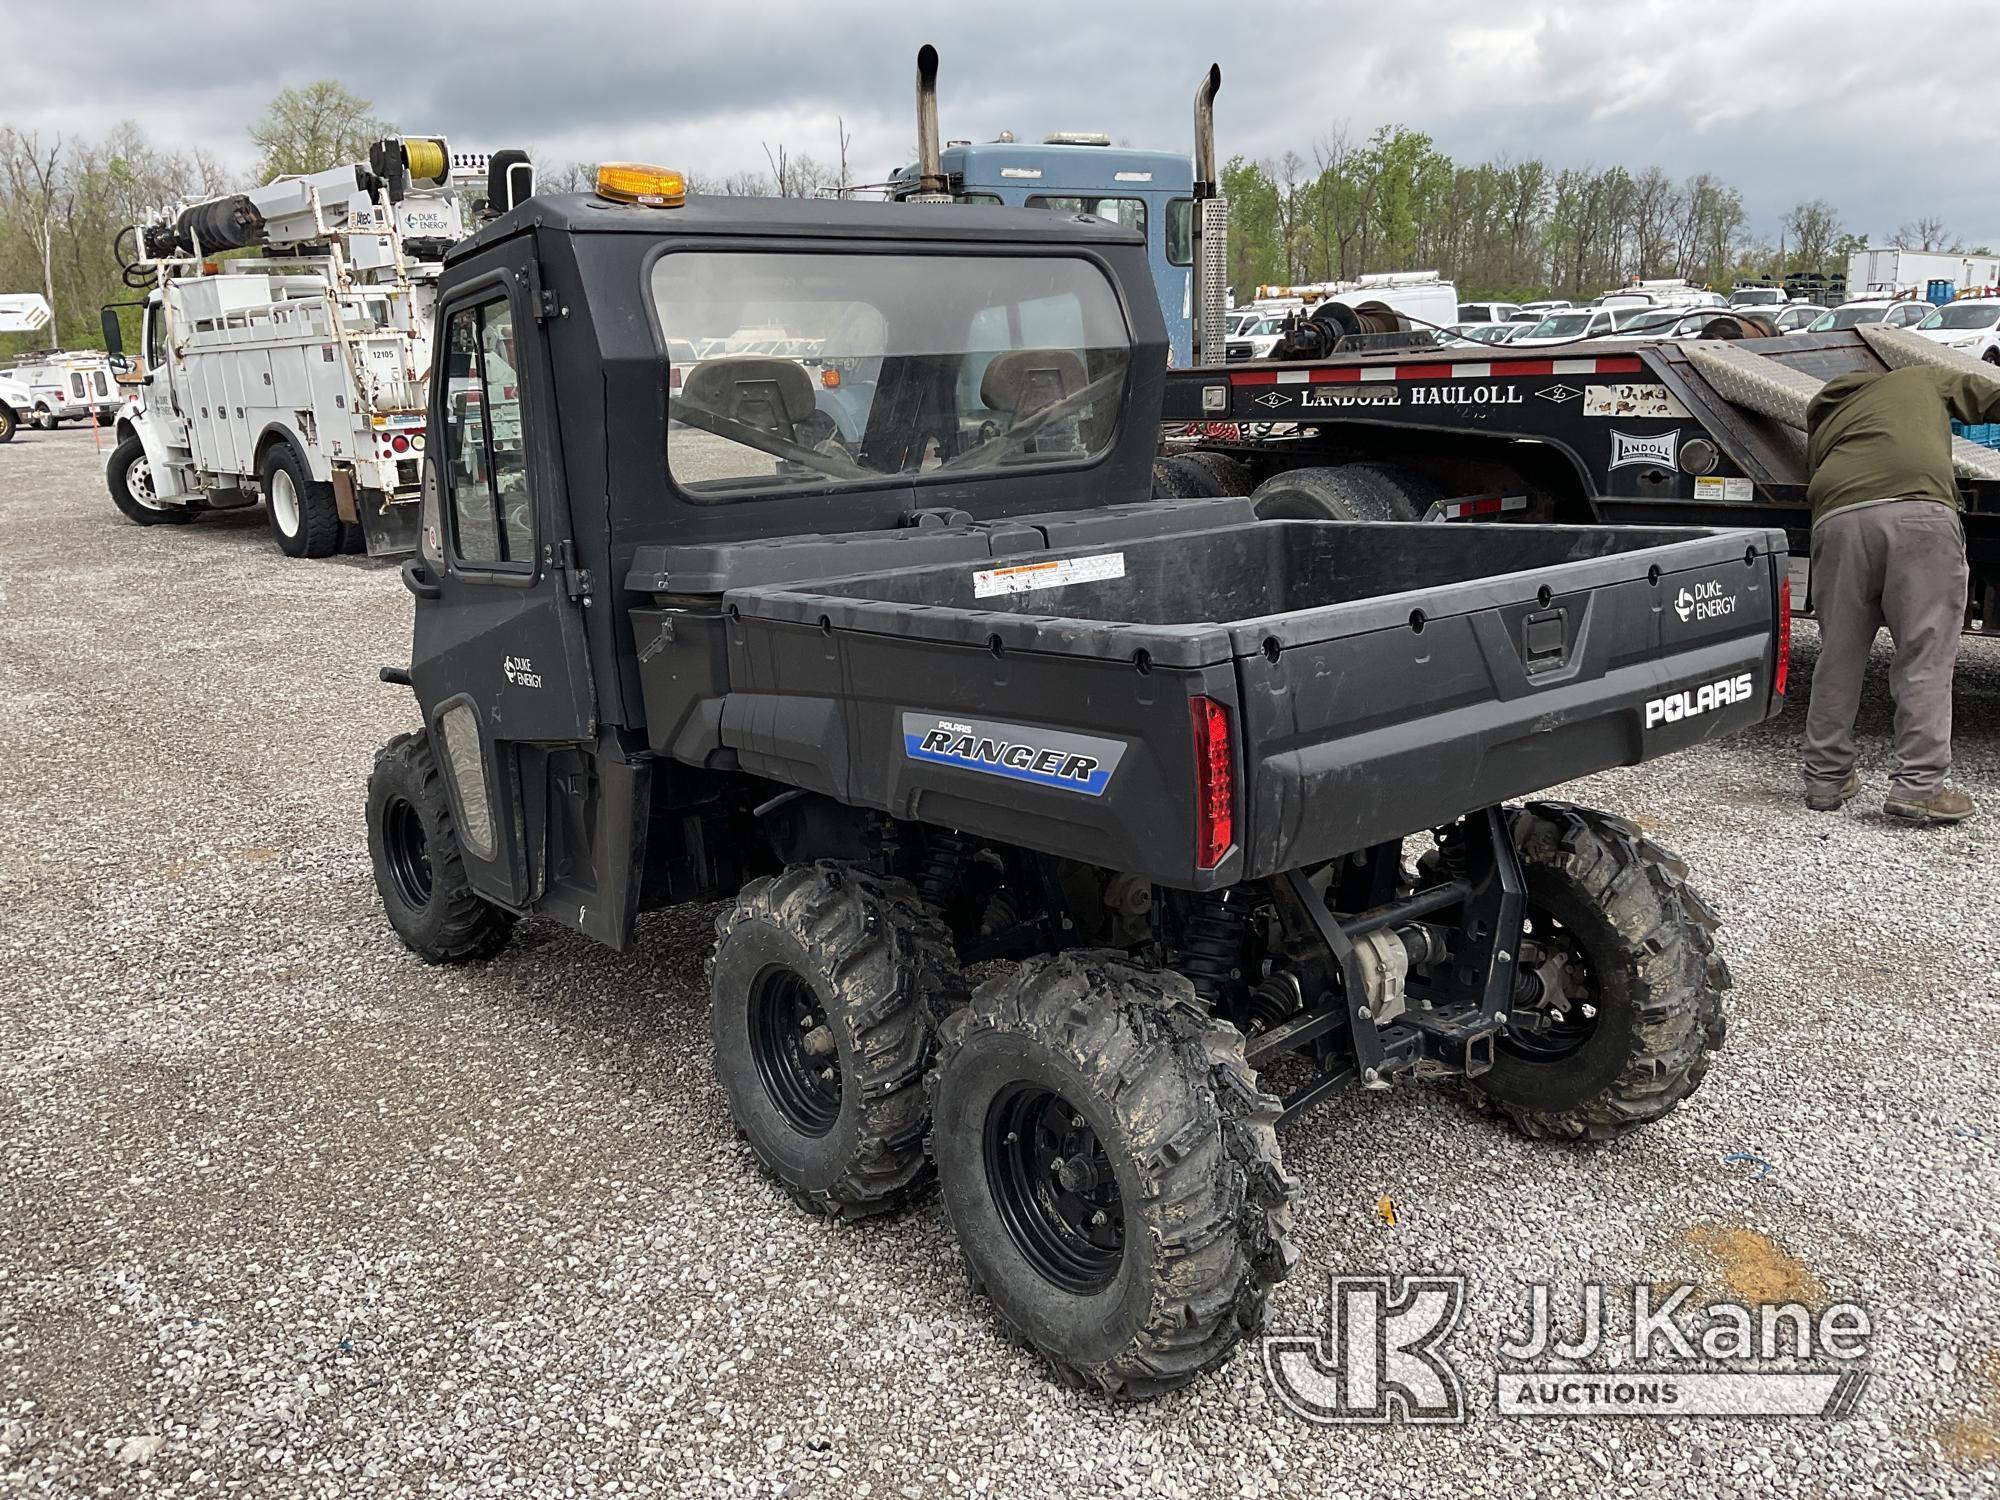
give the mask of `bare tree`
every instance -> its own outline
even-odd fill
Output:
[[[57,228],[63,142],[60,134],[44,148],[38,134],[24,134],[10,127],[0,132],[0,174],[4,174],[9,214],[22,227],[40,262],[44,294],[52,309],[58,306],[55,284],[53,252]],[[48,326],[49,348],[59,348],[57,320],[53,316]]]
[[[1956,238],[1949,233],[1942,218],[1937,216],[1927,216],[1899,227],[1895,234],[1898,247],[1927,251],[1958,251],[1961,247]]]
[[[1832,205],[1823,199],[1814,199],[1794,206],[1783,219],[1783,230],[1791,242],[1790,266],[1798,269],[1817,272],[1825,270],[1834,244],[1841,231]]]

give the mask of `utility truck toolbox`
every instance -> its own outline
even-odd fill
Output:
[[[749,1155],[808,1212],[859,1219],[938,1193],[974,1276],[1002,1324],[1074,1382],[1129,1398],[1170,1390],[1227,1359],[1297,1255],[1277,1129],[1332,1093],[1444,1070],[1529,1135],[1605,1141],[1660,1119],[1696,1091],[1725,1035],[1717,922],[1676,859],[1621,819],[1555,802],[1509,803],[1555,782],[1677,750],[1776,714],[1786,678],[1781,534],[1514,524],[1494,529],[1255,516],[1246,500],[1153,493],[1167,339],[1141,236],[1097,217],[1007,207],[693,197],[679,171],[614,162],[591,194],[530,199],[447,251],[437,288],[420,551],[402,567],[415,603],[411,664],[382,673],[415,693],[412,728],[382,748],[366,792],[370,850],[387,919],[432,963],[492,959],[526,917],[629,947],[647,910],[722,900],[709,974],[712,1060]],[[1332,468],[1301,484],[1357,494],[1353,475]]]

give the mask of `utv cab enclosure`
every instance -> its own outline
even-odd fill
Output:
[[[934,1186],[999,1318],[1074,1381],[1132,1397],[1172,1387],[1226,1358],[1294,1257],[1276,1127],[1332,1091],[1444,1070],[1530,1134],[1602,1140],[1663,1116],[1696,1088],[1724,1034],[1713,918],[1673,859],[1615,817],[1522,797],[1565,779],[1680,749],[1775,714],[1784,685],[1782,534],[1545,525],[1487,530],[1255,517],[1245,501],[1152,498],[1166,339],[1140,236],[1089,217],[997,208],[682,196],[675,175],[607,168],[598,195],[534,198],[451,250],[439,287],[422,549],[403,571],[417,609],[410,680],[423,724],[383,749],[369,788],[369,836],[385,908],[406,943],[434,962],[493,957],[520,916],[557,921],[623,949],[647,910],[723,901],[710,972],[715,1065],[753,1154],[803,1207],[845,1218],[896,1208]]]

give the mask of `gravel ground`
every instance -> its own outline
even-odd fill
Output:
[[[1056,1388],[1031,1356],[1006,1344],[966,1279],[935,1202],[884,1223],[844,1229],[794,1211],[735,1140],[708,1065],[701,966],[708,912],[653,917],[633,957],[530,923],[490,967],[438,972],[405,953],[377,910],[359,810],[373,748],[413,720],[406,694],[373,682],[376,664],[406,659],[410,604],[390,568],[357,558],[306,564],[277,556],[257,515],[149,532],[122,523],[104,496],[88,433],[26,434],[0,456],[0,976],[0,1492],[67,1494],[1347,1495],[1352,1493],[1706,1495],[1987,1494],[2000,1482],[2000,1064],[1995,1064],[2000,817],[1934,833],[1889,825],[1879,813],[1889,712],[1879,663],[1863,715],[1868,794],[1840,816],[1806,815],[1795,796],[1796,707],[1764,731],[1568,790],[1634,817],[1683,854],[1720,911],[1736,979],[1731,1044],[1693,1104],[1628,1143],[1595,1152],[1527,1142],[1476,1118],[1444,1087],[1339,1098],[1286,1136],[1304,1259],[1273,1300],[1275,1330],[1322,1327],[1328,1272],[1459,1270],[1473,1282],[1452,1346],[1472,1390],[1465,1429],[1312,1427],[1271,1399],[1252,1350],[1182,1394],[1126,1409]],[[1493,1414],[1494,1348],[1534,1281],[1672,1282],[1865,1302],[1875,1317],[1869,1390],[1850,1421],[1526,1421]],[[1959,781],[2000,815],[2000,641],[1970,640],[1959,672]],[[1801,629],[1794,678],[1810,677],[1815,641]]]

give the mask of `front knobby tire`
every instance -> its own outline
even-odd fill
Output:
[[[962,986],[946,929],[908,884],[831,861],[801,865],[746,885],[720,920],[710,969],[715,1067],[739,1130],[764,1169],[804,1208],[833,1218],[856,1219],[891,1211],[923,1195],[934,1183],[924,1147],[929,1115],[923,1083],[932,1048],[931,1016],[957,1004]]]
[[[1289,1197],[1275,1135],[1280,1103],[1259,1090],[1236,1029],[1205,1014],[1189,981],[1107,951],[1040,956],[979,987],[968,1005],[943,1021],[931,1087],[935,1156],[946,1209],[972,1274],[1012,1336],[1038,1351],[1065,1382],[1124,1398],[1144,1398],[1178,1387],[1226,1360],[1237,1341],[1262,1326],[1268,1290],[1294,1262]]]
[[[1686,882],[1686,865],[1623,819],[1565,803],[1537,802],[1511,812],[1512,833],[1525,875],[1528,911],[1522,959],[1549,967],[1564,993],[1560,1007],[1551,1002],[1515,1014],[1497,1041],[1494,1066],[1472,1084],[1474,1096],[1529,1136],[1596,1141],[1615,1139],[1665,1116],[1699,1087],[1727,1036],[1722,993],[1731,986],[1731,974],[1713,944],[1718,917]]]
[[[454,816],[439,766],[426,734],[408,733],[395,737],[378,752],[368,785],[367,815],[370,853],[378,890],[391,924],[407,946],[430,963],[461,963],[490,959],[507,945],[515,916],[483,899],[473,890],[466,872]]]

